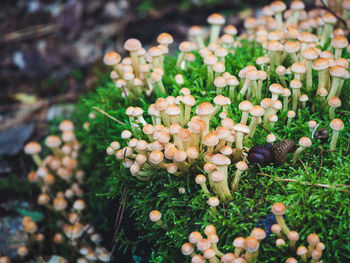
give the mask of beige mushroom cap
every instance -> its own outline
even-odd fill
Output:
[[[160,220],[161,218],[161,214],[158,210],[154,210],[150,212],[149,217],[151,221],[156,222]]]
[[[310,138],[308,137],[301,137],[299,140],[299,145],[305,148],[310,147],[312,144],[312,142]]]
[[[39,154],[37,153],[41,152],[42,148],[40,144],[36,142],[30,142],[26,144],[24,148],[24,152],[29,155]]]
[[[233,128],[233,130],[237,131],[235,132],[240,132],[245,134],[249,134],[250,131],[248,126],[242,123],[240,123],[236,124]]]
[[[339,131],[343,129],[344,128],[344,124],[342,120],[338,119],[333,119],[330,123],[331,130],[332,129],[336,131]]]
[[[141,42],[138,39],[132,38],[128,39],[124,44],[124,48],[128,51],[136,51],[142,47],[142,46]]]
[[[217,13],[215,13],[211,14],[207,19],[207,21],[209,24],[216,25],[221,25],[225,23],[225,19],[222,15]]]

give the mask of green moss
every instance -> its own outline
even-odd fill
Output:
[[[137,101],[126,101],[111,81],[103,80],[96,92],[91,93],[79,103],[75,118],[77,125],[77,136],[83,147],[81,163],[90,174],[88,181],[90,199],[96,209],[101,209],[105,200],[99,194],[120,198],[125,188],[127,198],[126,204],[136,222],[134,226],[140,233],[139,239],[149,242],[153,248],[150,262],[184,262],[185,258],[181,254],[180,247],[188,238],[191,231],[202,231],[207,224],[216,225],[220,240],[218,246],[224,252],[233,251],[232,242],[236,236],[247,236],[256,225],[259,218],[263,218],[270,213],[270,207],[275,201],[283,202],[287,205],[286,222],[291,229],[299,232],[302,240],[297,243],[306,245],[306,236],[313,232],[319,234],[326,247],[323,257],[324,262],[336,261],[338,262],[350,260],[349,226],[350,206],[349,192],[340,191],[342,185],[349,185],[350,159],[348,152],[349,125],[345,123],[345,128],[341,133],[337,152],[329,152],[329,145],[313,139],[313,145],[302,154],[299,161],[295,167],[285,164],[279,167],[269,166],[260,169],[251,167],[243,176],[233,201],[219,206],[217,215],[212,214],[206,202],[206,198],[194,181],[195,175],[200,172],[202,165],[182,177],[176,177],[158,169],[149,170],[150,180],[146,182],[139,181],[129,173],[115,157],[106,155],[105,150],[112,141],[122,141],[120,135],[121,131],[128,128],[128,124],[123,126],[96,111],[94,120],[87,117],[93,106],[101,109],[122,122],[129,123],[124,113],[127,105],[141,106],[147,113],[147,106],[155,101],[155,96],[141,98]],[[206,83],[206,67],[196,53],[198,59],[189,65],[189,70],[184,72],[175,67],[176,58],[167,57],[165,61],[165,73],[163,81],[169,95],[177,96],[181,87],[175,83],[174,76],[181,72],[186,80],[184,86],[189,87],[198,104],[203,101],[211,101],[216,94],[214,87],[208,87]],[[272,131],[280,138],[297,140],[303,136],[310,136],[306,122],[311,119],[320,123],[320,128],[329,128],[328,113],[320,110],[314,114],[308,109],[298,111],[298,116],[290,128],[286,128],[286,112],[279,113],[279,120]],[[255,64],[255,59],[263,54],[261,46],[242,41],[242,47],[238,48],[235,55],[229,55],[226,59],[226,70],[232,74],[237,76],[240,69],[249,64]],[[259,262],[282,262],[289,256],[295,256],[286,249],[281,251],[275,247],[275,237],[271,236],[264,241],[259,256]],[[168,225],[166,231],[149,221],[148,215],[153,208],[162,212],[162,220]],[[257,127],[257,133],[248,145],[264,144],[267,132]],[[229,106],[229,115],[236,123],[240,118],[237,101]],[[349,81],[345,82],[343,95],[344,109],[348,111]],[[271,69],[271,78],[263,84],[265,93],[270,84],[278,80],[277,76]],[[344,120],[349,120],[349,112],[339,110],[336,116]],[[120,242],[121,247],[137,245],[136,243],[126,241]],[[91,124],[88,131],[81,128],[86,120]],[[280,182],[276,177],[295,180],[297,182]],[[183,195],[178,192],[179,187],[184,187],[187,191]],[[317,76],[313,84],[313,95],[317,87]],[[320,187],[313,184],[330,185],[335,188]],[[236,168],[230,167],[230,177],[234,174]],[[215,127],[219,124],[214,120],[211,127]],[[262,172],[271,176],[257,175]],[[310,102],[314,102],[314,98],[310,96]],[[302,182],[307,182],[312,185],[306,185]]]

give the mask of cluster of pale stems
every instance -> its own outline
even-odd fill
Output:
[[[340,94],[345,80],[349,78],[348,60],[341,57],[350,47],[345,36],[346,30],[334,28],[338,20],[330,13],[320,9],[305,13],[303,1],[292,1],[290,9],[286,11],[286,5],[280,1],[276,1],[263,8],[262,16],[258,18],[247,18],[244,23],[246,32],[237,37],[237,29],[230,24],[223,28],[224,34],[220,36],[221,27],[226,21],[220,14],[213,14],[207,18],[210,25],[209,32],[198,26],[191,27],[189,31],[190,41],[182,42],[179,46],[180,51],[176,64],[186,73],[190,69],[189,65],[196,59],[194,52],[198,52],[207,69],[206,82],[209,89],[215,87],[217,96],[213,99],[214,105],[208,101],[198,104],[191,92],[191,87],[186,87],[185,74],[176,75],[174,80],[181,88],[177,97],[167,96],[165,87],[162,82],[164,58],[173,39],[169,33],[161,33],[157,39],[159,45],[152,47],[146,52],[138,39],[128,39],[123,47],[131,54],[122,60],[119,54],[113,51],[105,55],[104,62],[113,67],[111,78],[115,80],[116,86],[123,89],[123,93],[137,95],[141,92],[150,92],[158,89],[162,96],[148,107],[149,123],[143,116],[144,111],[138,107],[128,107],[125,113],[129,118],[131,130],[124,130],[121,135],[123,143],[128,145],[122,148],[119,142],[114,141],[107,148],[107,155],[114,155],[123,162],[124,166],[130,169],[131,174],[141,180],[148,180],[150,168],[156,166],[166,169],[168,173],[178,175],[187,172],[199,158],[204,158],[205,163],[203,169],[207,176],[201,174],[196,177],[196,181],[207,195],[211,196],[206,184],[207,178],[212,191],[223,201],[232,199],[232,193],[236,190],[242,173],[248,168],[244,144],[246,138],[253,137],[258,124],[272,129],[279,120],[290,126],[297,114],[298,108],[314,110],[316,104],[319,111],[329,110],[329,125],[332,130],[332,138],[330,142],[330,150],[335,151],[340,131],[345,127],[343,121],[335,117],[337,108],[341,106]],[[248,39],[250,45],[262,45],[265,55],[256,59],[256,65],[247,65],[235,76],[225,70],[226,56],[230,53],[235,54],[243,39]],[[292,164],[296,163],[298,157],[304,150],[312,145],[312,140],[308,137],[300,137],[298,149],[294,153]],[[233,119],[228,117],[229,107],[237,105],[241,113],[239,123],[234,123]],[[308,120],[311,138],[319,124],[314,120]],[[235,178],[229,178],[228,169],[233,161],[236,166]],[[268,83],[274,69],[279,79],[279,83]],[[273,133],[266,137],[267,142],[273,144],[277,138]],[[318,27],[305,27],[303,24],[318,21]],[[214,118],[220,125],[214,129],[209,125]],[[318,75],[318,85],[313,85],[313,75],[316,71]],[[287,120],[278,116],[286,112]],[[322,50],[330,40],[328,50]],[[312,104],[308,102],[309,95],[313,97]],[[292,80],[287,84],[286,77]],[[208,45],[204,46],[208,36]],[[268,95],[263,99],[263,93]]]
[[[80,255],[77,262],[81,263],[85,263],[93,261],[109,262],[110,258],[109,252],[99,244],[102,242],[100,234],[96,233],[92,225],[83,222],[83,213],[87,209],[83,191],[84,179],[84,172],[78,169],[78,156],[79,144],[75,137],[73,122],[65,120],[60,123],[59,128],[62,136],[50,135],[45,139],[45,145],[52,151],[43,160],[40,156],[43,147],[38,143],[33,141],[26,144],[24,150],[26,154],[30,155],[38,167],[36,171],[30,172],[28,176],[28,182],[35,183],[40,187],[41,192],[37,199],[38,204],[47,208],[56,218],[56,232],[53,236],[52,243],[56,246],[64,245]],[[23,227],[28,236],[28,244],[19,246],[18,251],[19,256],[24,259],[30,254],[35,256],[37,262],[44,262],[42,256],[45,255],[43,242],[49,241],[40,229],[44,230],[45,226],[39,227],[29,216],[25,216],[22,220]],[[60,262],[68,262],[63,257]],[[30,251],[36,248],[36,251]]]
[[[260,243],[266,238],[266,234],[265,230],[258,228],[253,229],[248,237],[238,237],[233,240],[233,244],[234,252],[222,253],[217,246],[219,239],[214,225],[209,225],[204,228],[205,239],[199,231],[191,232],[188,238],[188,242],[184,243],[181,248],[182,254],[192,258],[192,263],[203,263],[207,260],[211,263],[245,263],[258,262]],[[312,233],[307,236],[308,247],[302,245],[296,248],[296,244],[299,239],[299,233],[288,228],[283,218],[286,208],[283,203],[275,203],[272,207],[272,211],[275,216],[277,223],[271,226],[271,231],[276,237],[276,247],[279,249],[289,246],[291,253],[295,254],[300,258],[302,262],[320,263],[322,255],[325,245],[320,240],[317,234]],[[159,211],[155,210],[150,213],[150,219],[158,224],[161,222],[161,215]],[[298,263],[297,259],[293,257],[288,257],[285,262],[288,263]]]

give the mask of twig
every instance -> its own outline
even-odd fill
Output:
[[[120,121],[107,113],[101,109],[100,109],[95,106],[92,107],[92,108],[104,115],[116,122],[121,125],[126,125],[125,123]]]
[[[323,162],[323,148],[321,144],[320,146],[320,166],[318,171],[316,175],[316,178],[319,176],[322,168]]]
[[[275,176],[270,175],[265,173],[258,173],[256,174],[266,176],[271,178],[275,181],[289,182],[302,184],[305,185],[322,187],[326,188],[333,189],[344,192],[349,193],[350,193],[350,190],[340,189],[335,186],[342,187],[350,187],[349,185],[337,185],[331,186],[333,185],[314,183],[315,184],[305,181],[298,181],[294,179],[287,179]]]
[[[20,30],[14,31],[5,35],[4,36],[2,40],[5,42],[13,41],[17,41],[30,38],[31,37],[39,37],[56,31],[59,29],[59,25],[53,24],[40,24],[42,25],[37,25],[28,27]]]
[[[339,20],[339,21],[343,23],[346,28],[347,24],[346,21],[339,16],[325,4],[323,0],[320,0],[320,1],[322,4],[322,6],[320,6],[315,4],[316,7],[318,8],[327,10],[329,12]]]
[[[262,125],[258,123],[257,125],[262,128],[266,131],[272,134],[273,134],[271,131]],[[276,135],[274,134],[278,140],[282,141],[282,139],[281,139]],[[252,118],[250,115],[249,118]]]
[[[346,150],[345,155],[347,155],[349,150],[350,144],[350,137],[349,137]]]

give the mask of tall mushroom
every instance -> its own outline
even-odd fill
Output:
[[[330,149],[331,151],[335,151],[336,150],[336,146],[340,131],[344,128],[344,124],[342,120],[338,119],[334,119],[330,122],[330,126],[333,131],[332,139],[331,140],[330,145]]]

